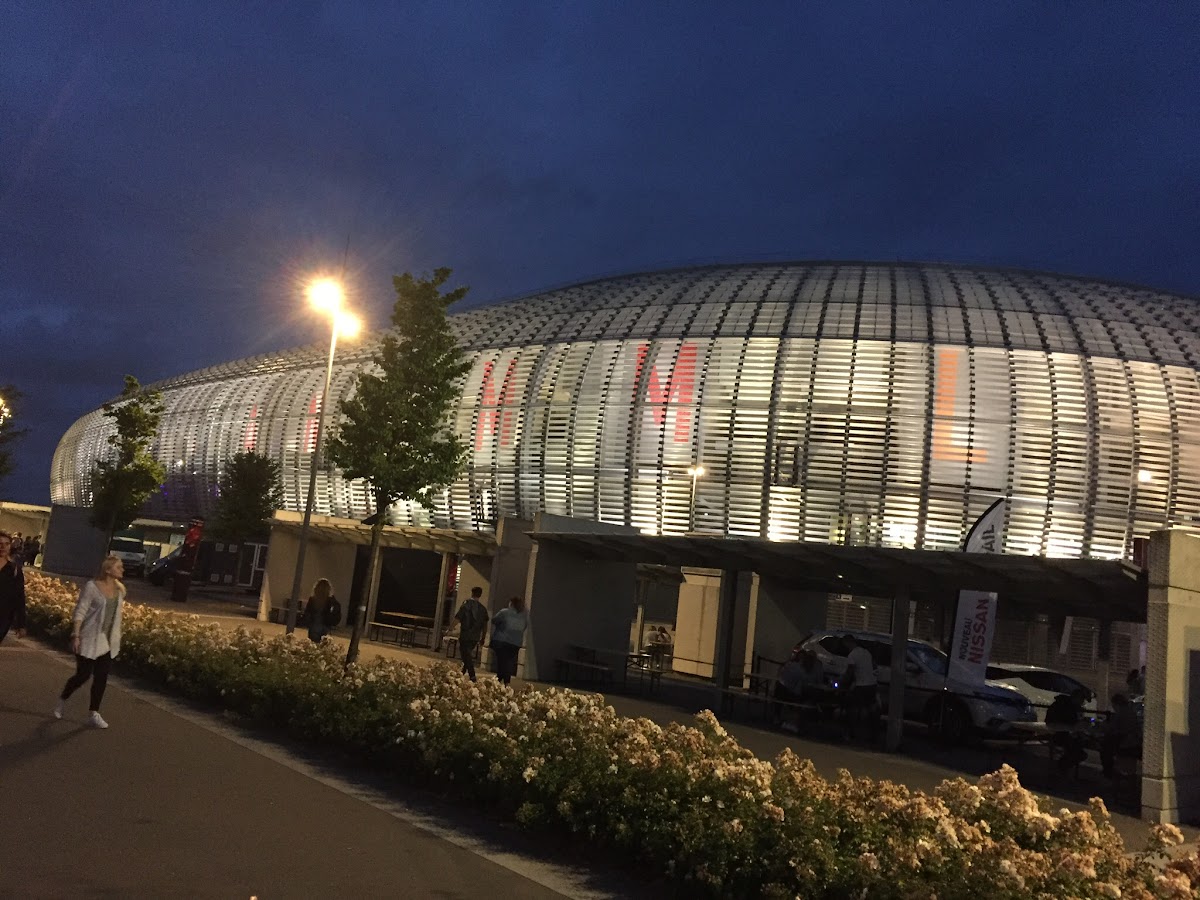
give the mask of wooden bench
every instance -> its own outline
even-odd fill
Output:
[[[833,702],[836,698],[831,694],[823,701],[813,698],[801,700],[778,700],[768,691],[739,688],[726,688],[721,691],[721,704],[722,712],[729,713],[735,712],[739,701],[744,702],[748,714],[757,714],[764,720],[773,720],[777,710],[788,710],[798,713],[814,714],[818,717],[824,717],[829,710],[840,708],[840,704]]]
[[[628,681],[630,672],[636,673],[639,692],[648,680],[651,694],[655,691],[660,684],[663,670],[660,665],[656,665],[656,660],[652,653],[631,653],[627,656],[626,665],[626,680]]]
[[[557,658],[555,662],[556,670],[556,680],[562,682],[571,681],[571,672],[579,672],[591,674],[593,680],[611,684],[613,675],[611,666],[596,662],[592,662],[575,658]]]
[[[386,644],[389,633],[399,646],[413,646],[415,630],[413,626],[403,625],[395,625],[388,623],[373,621],[368,625],[368,639],[377,640]]]

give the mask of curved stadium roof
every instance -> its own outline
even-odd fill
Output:
[[[647,337],[722,336],[840,337],[862,340],[909,341],[1067,353],[1200,368],[1200,300],[1133,285],[1031,271],[913,263],[805,262],[718,265],[649,272],[599,279],[451,314],[451,321],[466,351],[507,346]],[[308,365],[325,356],[323,343],[222,364],[157,382],[153,387],[166,388],[247,372],[267,372]],[[372,341],[339,351],[339,365],[364,361],[375,349]]]

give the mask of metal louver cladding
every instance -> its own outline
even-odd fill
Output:
[[[403,504],[396,521],[487,530],[503,514],[529,518],[540,511],[632,525],[648,533],[699,532],[891,546],[955,548],[973,520],[998,496],[1010,496],[1005,549],[1008,553],[1110,557],[1129,556],[1132,539],[1167,524],[1191,524],[1200,513],[1200,301],[1145,288],[1042,273],[936,265],[821,262],[709,266],[602,279],[455,314],[451,320],[472,363],[452,425],[468,444],[468,467],[445,492],[432,516]],[[237,361],[161,381],[167,409],[154,451],[171,475],[144,513],[178,518],[211,511],[223,461],[239,449],[257,448],[282,462],[288,508],[303,508],[325,352],[317,346]],[[79,419],[61,440],[51,467],[53,502],[87,506],[91,466],[106,452],[107,423],[98,409]],[[317,513],[361,518],[368,511],[365,487],[327,469],[318,480]],[[330,402],[346,397],[375,347],[369,342],[339,352]]]

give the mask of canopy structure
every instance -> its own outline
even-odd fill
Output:
[[[496,554],[497,544],[492,534],[463,530],[388,525],[383,528],[381,547],[388,548],[423,550],[442,553],[491,557]],[[309,539],[318,541],[345,542],[360,545],[369,545],[371,541],[371,526],[353,520],[328,517],[319,517],[312,520],[309,526]],[[271,524],[273,530],[288,534],[298,535],[302,526],[299,516],[292,514],[277,514]]]
[[[1049,613],[1145,623],[1147,612],[1147,579],[1144,570],[1120,560],[1072,559],[839,545],[699,535],[676,536],[535,532],[533,538],[566,546],[587,557],[667,565],[754,572],[781,580],[801,590],[892,598],[900,589],[952,597],[961,588],[997,592],[1002,606],[1030,613]]]

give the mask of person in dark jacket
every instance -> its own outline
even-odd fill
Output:
[[[459,623],[458,647],[463,664],[463,672],[467,674],[471,681],[476,681],[476,674],[474,662],[476,648],[484,636],[489,619],[488,611],[481,601],[482,589],[474,586],[469,597],[453,616]]]
[[[1083,722],[1083,705],[1089,697],[1089,692],[1083,688],[1078,688],[1069,694],[1061,694],[1055,699],[1047,710],[1045,722],[1052,732],[1051,743],[1063,751],[1058,763],[1059,773],[1066,773],[1073,767],[1087,759],[1085,738],[1082,732]]]
[[[6,532],[0,531],[0,643],[11,629],[15,630],[18,638],[23,637],[26,623],[26,602],[24,578],[22,568],[18,562],[10,558],[12,547],[12,537]]]
[[[309,637],[314,643],[319,641],[341,622],[341,606],[333,594],[331,584],[328,579],[321,578],[315,583],[311,595],[306,604],[303,615],[303,620],[307,627]]]

